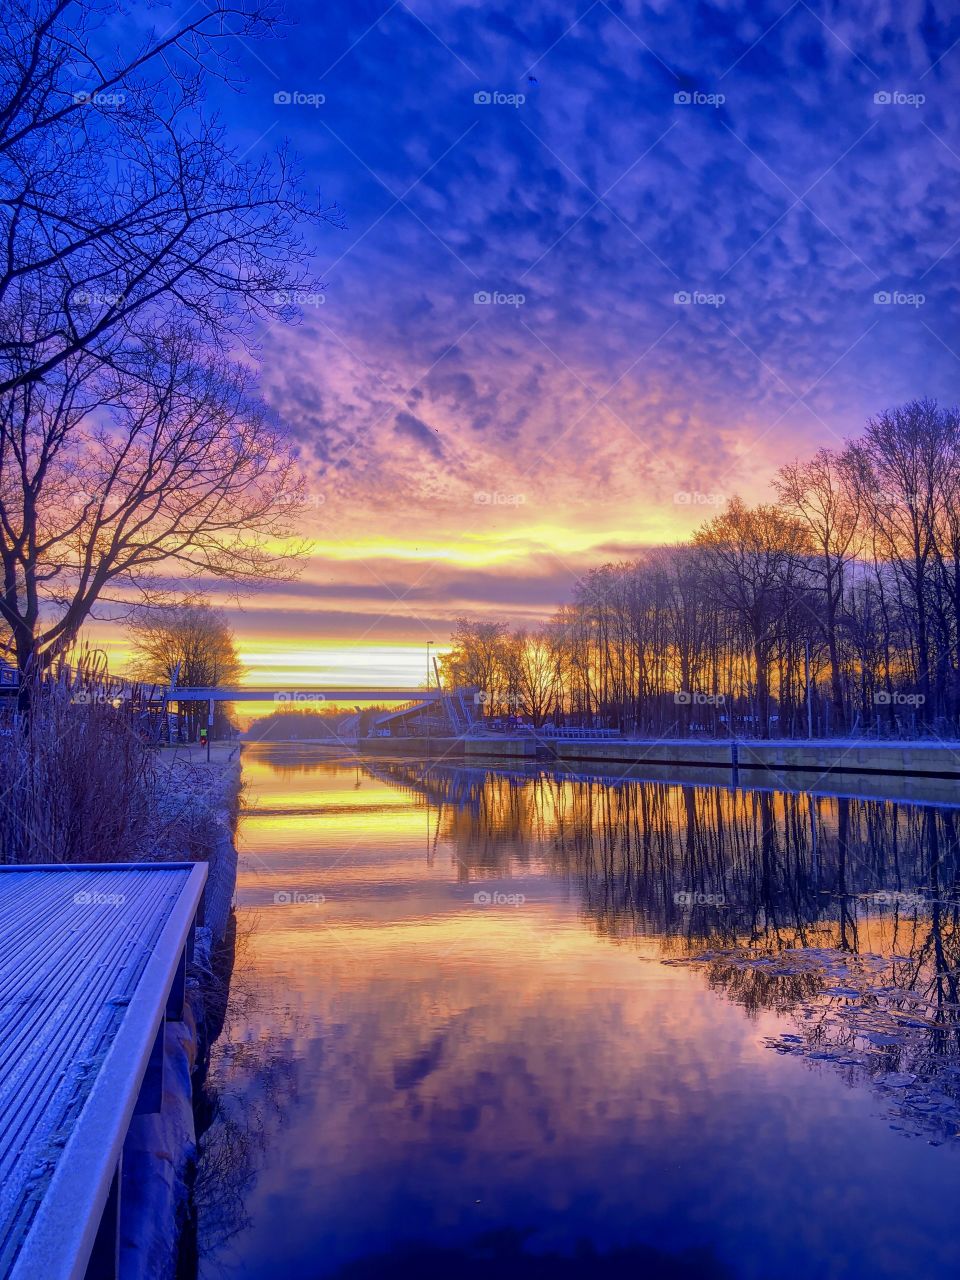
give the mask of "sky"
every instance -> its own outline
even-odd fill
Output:
[[[317,4],[288,0],[289,27],[280,39],[235,45],[241,92],[217,86],[210,95],[239,151],[264,155],[285,140],[299,157],[306,185],[342,207],[347,226],[310,232],[323,293],[302,298],[302,319],[260,335],[261,392],[294,438],[308,490],[303,531],[314,543],[299,580],[250,595],[231,615],[253,682],[420,682],[428,640],[442,648],[457,614],[486,615],[529,626],[552,614],[587,568],[685,537],[736,492],[751,502],[769,500],[777,466],[859,433],[868,415],[920,394],[955,403],[960,345],[957,268],[960,167],[960,10],[943,1],[654,3],[412,0]]]

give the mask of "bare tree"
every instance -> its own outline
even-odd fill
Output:
[[[530,633],[521,630],[514,634],[510,648],[510,664],[512,671],[512,682],[515,686],[518,709],[530,718],[535,727],[541,728],[558,699],[557,657],[548,634],[543,630]]]
[[[861,549],[862,493],[853,480],[853,468],[849,453],[838,454],[822,448],[807,462],[795,462],[782,467],[775,482],[780,499],[786,510],[800,519],[809,531],[811,552],[808,563],[820,587],[823,610],[811,613],[822,628],[829,654],[832,703],[836,728],[842,731],[847,726],[840,655],[839,627],[844,595],[851,569]]]
[[[960,421],[955,411],[943,410],[932,400],[918,400],[876,416],[868,422],[865,434],[850,450],[857,467],[857,482],[868,518],[879,542],[881,554],[894,571],[901,617],[909,624],[915,655],[915,674],[921,697],[920,718],[926,718],[932,711],[932,640],[930,618],[937,554],[937,535],[943,521],[943,500],[950,487],[944,484],[944,472],[955,473]]]
[[[244,670],[226,614],[199,597],[165,608],[141,610],[126,626],[132,645],[131,674],[138,679],[169,686],[175,681],[180,688],[214,688],[235,686]],[[190,702],[186,704],[191,738],[194,738],[207,712],[207,703]]]
[[[308,218],[339,220],[338,211],[306,199],[282,150],[272,161],[245,161],[232,152],[221,126],[202,111],[205,76],[224,68],[222,46],[234,32],[246,39],[269,33],[275,21],[263,4],[216,0],[134,49],[111,50],[103,25],[108,9],[94,0],[18,0],[0,41],[0,395],[41,379],[77,354],[87,351],[106,364],[134,363],[141,343],[165,332],[173,315],[193,325],[208,343],[226,348],[258,317],[290,316],[290,294],[319,287],[309,276],[299,225]]]
[[[463,617],[457,620],[451,640],[451,648],[443,660],[443,671],[455,686],[472,686],[479,689],[480,706],[493,708],[503,704],[510,689],[510,661],[508,628],[504,623],[479,621]]]
[[[300,289],[317,289],[300,229],[306,221],[339,220],[339,213],[303,196],[283,152],[270,161],[249,162],[235,156],[221,127],[204,112],[203,87],[209,75],[231,76],[225,50],[231,37],[256,38],[272,32],[276,17],[257,0],[214,0],[133,48],[122,31],[115,51],[116,14],[98,0],[16,0],[0,38],[0,559],[3,576],[0,605],[21,668],[45,663],[70,644],[107,586],[155,599],[182,578],[210,574],[239,583],[282,571],[275,540],[289,535],[298,492],[294,461],[282,430],[257,403],[251,379],[232,357],[258,318],[292,319],[291,299]]]
[[[127,598],[151,601],[169,594],[171,581],[208,575],[239,582],[290,572],[289,561],[271,549],[270,540],[287,537],[300,500],[295,465],[281,433],[269,423],[234,370],[217,363],[196,363],[191,345],[174,338],[152,358],[149,377],[131,383],[119,378],[92,403],[86,385],[61,376],[52,385],[27,383],[0,401],[0,560],[4,569],[0,615],[11,630],[19,667],[46,663],[71,643],[108,586],[127,588]]]
[[[578,581],[571,595],[541,632],[509,635],[504,622],[460,623],[448,668],[454,680],[510,689],[529,718],[541,724],[545,706],[573,718],[656,734],[680,732],[758,732],[767,736],[774,714],[787,734],[867,730],[900,735],[923,727],[960,732],[960,411],[922,399],[885,412],[870,421],[863,436],[838,451],[820,450],[810,459],[783,466],[775,480],[779,503],[749,508],[737,498],[686,545],[649,550],[634,561],[597,565]]]

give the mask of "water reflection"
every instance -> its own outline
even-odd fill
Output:
[[[251,806],[242,823],[241,917],[257,914],[248,963],[258,1001],[237,1014],[214,1055],[212,1082],[227,1100],[205,1146],[221,1163],[249,1112],[255,1122],[231,1233],[212,1211],[200,1221],[204,1274],[339,1276],[477,1274],[481,1265],[510,1275],[799,1276],[948,1276],[960,1265],[960,1245],[944,1236],[935,1206],[958,1187],[956,1128],[957,831],[955,811],[830,797],[557,776],[537,769],[504,771],[395,762],[277,764],[276,748],[243,753]],[[904,1132],[946,1144],[903,1143]]]
[[[672,1255],[650,1246],[634,1246],[599,1255],[588,1242],[573,1257],[556,1253],[530,1254],[525,1233],[512,1230],[486,1234],[462,1247],[443,1247],[423,1245],[353,1262],[338,1272],[336,1280],[369,1280],[390,1275],[416,1277],[423,1280],[488,1280],[492,1272],[501,1280],[576,1280],[589,1276],[604,1280],[732,1280],[735,1274],[706,1249],[685,1250]]]
[[[796,1015],[797,1031],[770,1040],[777,1050],[853,1069],[846,1077],[879,1086],[904,1129],[957,1138],[960,1124],[960,971],[958,815],[954,808],[912,807],[883,801],[624,781],[619,785],[541,773],[536,776],[393,764],[384,773],[398,783],[416,789],[438,806],[438,829],[454,844],[463,874],[505,870],[495,855],[530,858],[533,844],[548,847],[550,868],[575,878],[585,916],[601,934],[617,938],[658,936],[664,955],[681,956],[695,950],[712,986],[752,1012],[763,1008]]]

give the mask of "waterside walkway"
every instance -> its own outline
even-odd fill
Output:
[[[118,1266],[121,1170],[124,1140],[133,1114],[159,1110],[163,1086],[165,1023],[183,1018],[186,976],[207,873],[202,863],[0,867],[0,1277],[33,1280],[115,1280]]]

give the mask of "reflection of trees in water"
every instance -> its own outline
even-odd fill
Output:
[[[257,1178],[268,1141],[291,1113],[296,1097],[296,1058],[290,1047],[303,1028],[290,1010],[269,1009],[255,983],[255,969],[248,957],[250,937],[256,926],[256,917],[246,916],[244,933],[238,936],[228,1010],[221,1034],[212,1050],[209,1070],[197,1100],[199,1141],[193,1204],[197,1226],[196,1253],[208,1263],[251,1222],[245,1207]],[[252,1039],[243,1038],[245,1030],[256,1024],[271,1030]]]
[[[534,769],[508,771],[396,765],[397,779],[438,806],[438,834],[452,847],[462,878],[517,874],[536,861],[577,886],[585,921],[610,938],[657,937],[667,958],[695,958],[711,985],[752,1013],[767,1009],[796,1016],[798,1033],[774,1044],[781,1051],[832,1062],[883,1088],[911,1131],[920,1123],[954,1133],[960,1121],[960,884],[956,810],[872,800],[648,782],[578,779]]]
[[[949,921],[936,905],[928,916],[915,918],[909,935],[901,928],[899,946],[894,952],[889,943],[892,927],[863,954],[829,947],[782,951],[775,957],[744,946],[679,962],[703,965],[709,984],[753,1011],[770,1007],[793,1015],[796,1031],[771,1038],[768,1043],[779,1052],[829,1064],[844,1071],[850,1081],[870,1083],[882,1093],[887,1107],[898,1115],[899,1129],[956,1137],[960,1123],[960,1009],[955,990],[960,954],[956,914],[951,910]]]
[[[498,770],[395,762],[377,767],[377,774],[436,805],[439,837],[450,846],[463,876],[511,875],[536,862],[578,883],[586,915],[600,931],[620,938],[639,932],[658,935],[678,954],[693,944],[742,941],[777,948],[826,942],[857,952],[863,920],[881,909],[863,896],[886,892],[895,936],[936,899],[956,901],[960,894],[956,811],[869,800],[634,781],[583,780],[539,770]],[[722,899],[722,908],[702,899]]]
[[[265,764],[274,772],[280,775],[313,774],[336,765],[349,766],[355,764],[357,757],[348,744],[344,745],[333,739],[329,744],[315,743],[302,747],[289,743],[270,744],[266,742],[248,743],[244,744],[244,754],[247,765],[252,760],[259,764]]]

